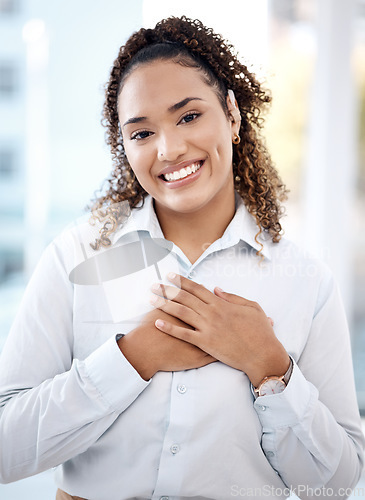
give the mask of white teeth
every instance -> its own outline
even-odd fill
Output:
[[[178,180],[184,178],[200,169],[201,165],[201,162],[198,162],[174,172],[165,174],[164,175],[165,180],[169,182],[172,181]]]

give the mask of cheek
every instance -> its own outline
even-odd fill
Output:
[[[139,148],[133,145],[129,146],[125,144],[124,147],[126,156],[130,166],[138,178],[144,175],[144,170],[148,170],[146,168],[147,161],[146,156],[146,151],[143,151],[142,148]]]
[[[211,157],[217,161],[226,163],[230,166],[232,162],[233,150],[230,133],[227,133],[227,130],[222,130],[219,132],[215,131],[210,137],[207,137],[207,145],[209,149]]]
[[[199,143],[207,149],[209,149],[212,151],[216,151],[216,154],[227,156],[232,156],[231,133],[230,123],[220,120],[212,120],[208,127],[206,127],[204,132],[200,138],[201,142]]]
[[[126,157],[130,165],[133,161],[133,156],[131,153],[131,151],[128,145],[129,144],[129,140],[128,143],[123,137],[123,146],[125,154]]]

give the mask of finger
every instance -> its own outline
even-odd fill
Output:
[[[213,293],[212,293],[202,285],[199,284],[180,275],[173,273],[169,273],[167,276],[169,280],[178,287],[187,292],[198,298],[202,301],[206,303],[211,303],[215,301],[215,297]]]
[[[165,285],[156,283],[157,284],[152,285],[152,289],[157,289],[158,286],[158,291],[160,292],[157,294],[165,298],[166,300],[167,296],[166,298],[165,287]]]
[[[166,299],[161,296],[157,296],[155,295],[151,297],[150,297],[149,301],[151,305],[153,305],[156,309],[160,308],[165,304],[166,300]]]
[[[190,329],[171,324],[170,322],[164,321],[158,318],[155,322],[155,326],[161,331],[167,334],[184,341],[190,343],[199,347],[197,343],[198,337],[195,333],[195,331]]]
[[[199,311],[205,303],[195,296],[188,292],[174,286],[165,285],[161,285],[158,283],[154,283],[151,288],[152,292],[158,296],[185,305],[199,314]]]
[[[268,317],[268,319],[272,327],[274,326],[274,322],[272,318],[270,317]]]
[[[196,329],[199,323],[199,315],[191,309],[181,304],[158,297],[153,296],[150,301],[155,307],[180,320]]]
[[[217,362],[217,359],[216,359],[209,355],[208,354],[206,358],[204,358],[204,364],[200,365],[202,366],[205,366],[212,363]]]
[[[219,287],[215,287],[214,289],[214,293],[219,297],[225,300],[234,304],[241,305],[249,307],[256,307],[254,308],[260,307],[257,303],[244,298],[238,295],[233,294],[225,292],[220,288]]]

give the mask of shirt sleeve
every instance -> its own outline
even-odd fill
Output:
[[[73,287],[66,272],[59,249],[53,242],[46,250],[27,288],[19,311],[6,342],[0,358],[0,482],[7,483],[27,477],[58,465],[88,449],[101,436],[148,385],[128,362],[121,353],[114,335],[84,360],[73,359],[72,347],[73,343]]]
[[[268,460],[287,486],[291,488],[298,497],[305,499],[332,496],[348,498],[350,489],[357,484],[363,467],[364,437],[362,433],[354,382],[350,338],[342,302],[337,287],[332,278],[321,289],[319,296],[320,304],[313,320],[306,345],[298,360],[294,364],[292,375],[285,390],[280,394],[258,397],[253,404],[263,427],[262,447]]]

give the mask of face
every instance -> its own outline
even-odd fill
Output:
[[[119,121],[121,125],[125,151],[129,162],[140,184],[155,200],[156,211],[187,213],[194,213],[205,208],[224,205],[228,198],[234,197],[232,162],[232,138],[239,128],[239,123],[232,122],[223,109],[214,90],[204,82],[201,74],[197,69],[185,67],[173,62],[157,61],[136,68],[126,80],[119,97],[118,106]],[[227,100],[228,107],[232,110],[232,104]]]

